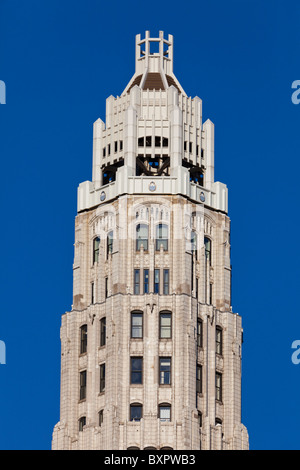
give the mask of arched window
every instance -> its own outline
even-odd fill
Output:
[[[102,408],[98,413],[98,423],[100,427],[102,426],[103,422],[104,415],[104,411]]]
[[[139,311],[134,311],[132,312],[131,313],[131,338],[135,339],[137,338],[142,339],[143,337],[143,312]]]
[[[80,327],[80,354],[83,354],[87,352],[87,324],[85,324]]]
[[[159,325],[159,329],[160,329],[159,333],[159,337],[162,339],[170,339],[172,336],[172,316],[171,312],[165,311],[161,312],[160,311]]]
[[[164,403],[159,405],[159,418],[161,422],[171,422],[171,405],[167,403]]]
[[[112,254],[113,250],[113,231],[110,231],[107,236],[107,258],[109,254]]]
[[[165,251],[168,251],[168,225],[160,223],[156,227],[156,251],[159,251],[162,244],[164,252]]]
[[[83,428],[86,424],[86,418],[87,417],[83,416],[78,420],[79,430],[79,432],[82,432],[83,430]]]
[[[134,403],[130,405],[130,421],[140,421],[142,417],[143,408],[142,404],[138,403]]]
[[[143,245],[144,250],[148,251],[148,225],[146,224],[138,224],[136,227],[136,251],[140,251],[141,245]]]
[[[93,241],[93,263],[97,263],[99,260],[99,253],[100,241],[100,237],[95,237]]]

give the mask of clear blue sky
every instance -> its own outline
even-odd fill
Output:
[[[134,72],[135,35],[149,30],[154,36],[160,29],[174,36],[174,72],[189,96],[199,96],[203,101],[204,119],[210,118],[216,125],[216,179],[226,183],[229,189],[229,213],[232,223],[233,310],[242,315],[244,328],[242,420],[249,430],[251,449],[300,449],[299,409],[300,367],[291,362],[291,343],[300,338],[299,280],[299,176],[300,170],[299,139],[300,107],[291,102],[291,83],[300,78],[300,2],[295,0],[230,0],[170,2],[38,0],[0,0],[0,79],[7,84],[7,104],[0,106],[1,206],[1,279],[0,339],[6,343],[7,364],[0,367],[0,449],[50,449],[53,426],[59,419],[60,346],[60,316],[72,306],[72,267],[77,185],[91,178],[92,158],[92,124],[99,117],[105,120],[105,100],[110,95],[120,95]]]

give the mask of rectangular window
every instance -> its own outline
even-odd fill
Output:
[[[135,269],[134,272],[134,293],[135,295],[139,295],[140,293],[140,271],[139,269]]]
[[[143,358],[141,357],[131,357],[131,384],[142,384],[143,382]]]
[[[160,275],[160,271],[159,269],[155,269],[154,272],[154,292],[155,294],[159,294],[160,293],[159,290]]]
[[[189,153],[192,153],[192,144],[190,141],[189,146]]]
[[[163,137],[162,143],[163,147],[168,147],[168,138]]]
[[[212,299],[213,285],[214,284],[210,283],[209,288],[209,304],[212,305],[213,301],[212,303]]]
[[[115,154],[118,150],[118,141],[115,141],[114,144],[114,148]]]
[[[99,261],[99,254],[100,238],[98,237],[93,240],[93,263],[95,263]]]
[[[144,269],[144,294],[148,294],[149,292],[149,269]]]
[[[105,298],[109,297],[108,296],[108,277],[105,277]]]
[[[163,272],[163,293],[164,295],[168,295],[169,293],[169,269],[164,269]]]
[[[131,313],[131,338],[143,338],[143,313],[141,312],[135,312]]]
[[[148,225],[146,224],[138,224],[136,228],[136,251],[140,251],[142,244],[145,251],[149,250],[148,249]]]
[[[172,337],[171,318],[171,313],[166,312],[164,313],[160,313],[160,338],[170,338]]]
[[[84,416],[80,418],[79,421],[79,432],[82,432],[83,430],[83,428],[86,424],[86,417]]]
[[[86,324],[82,326],[81,325],[80,332],[80,354],[83,354],[87,352],[87,326]]]
[[[171,420],[171,406],[169,405],[160,405],[159,408],[159,415],[160,421],[165,422],[170,422]]]
[[[155,136],[155,147],[160,147],[161,145],[161,137],[159,136]]]
[[[110,231],[107,236],[107,257],[108,259],[108,255],[113,253],[113,231]]]
[[[206,260],[208,260],[210,266],[211,264],[211,241],[208,237],[204,237],[205,253]]]
[[[123,149],[123,141],[121,141],[123,140],[119,141],[119,150],[122,151]]]
[[[105,391],[105,363],[104,363],[100,365],[100,393]]]
[[[105,346],[106,342],[106,317],[102,317],[100,321],[100,346]]]
[[[217,372],[216,375],[216,400],[220,401],[221,403],[222,399],[222,374]]]
[[[80,400],[84,400],[86,397],[86,370],[80,372]]]
[[[134,405],[130,405],[130,421],[140,421],[142,417],[142,405],[136,404],[132,404]]]
[[[100,410],[99,413],[99,426],[102,426],[103,422],[103,410]]]
[[[156,227],[156,251],[160,251],[161,245],[162,245],[164,251],[168,251],[168,225],[164,224],[158,224]]]
[[[196,374],[196,392],[200,394],[202,393],[202,366],[198,364],[197,363]]]
[[[139,147],[143,147],[144,145],[144,137],[140,137],[139,139],[138,137],[138,145]]]
[[[104,147],[103,150],[103,157],[107,156],[106,155],[106,147]]]
[[[110,152],[111,146],[112,145],[108,144],[108,155],[110,155]]]
[[[150,136],[146,136],[146,147],[151,147],[152,143],[152,137]]]
[[[162,385],[170,385],[171,383],[171,358],[169,357],[160,357],[159,360],[159,384]]]
[[[219,327],[217,327],[216,330],[216,353],[222,355],[222,329]]]
[[[198,319],[197,320],[197,345],[198,347],[202,347],[203,345],[203,324],[202,320]]]
[[[94,282],[92,282],[91,285],[91,304],[94,304]]]

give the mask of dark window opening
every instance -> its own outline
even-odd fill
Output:
[[[202,392],[202,366],[198,364],[197,363],[196,374],[196,392],[199,394],[203,393]]]
[[[100,321],[100,346],[105,346],[106,344],[106,317],[103,317]]]
[[[149,269],[144,269],[144,294],[148,294],[149,292]]]
[[[222,329],[220,327],[216,327],[216,353],[220,355],[222,355]]]
[[[100,365],[100,393],[105,391],[105,363]]]
[[[111,165],[109,165],[102,170],[102,178],[103,176],[102,184],[105,185],[115,181],[118,168],[119,168],[124,165],[124,160],[123,158]]]
[[[197,321],[197,346],[201,348],[202,348],[203,344],[203,324],[202,320],[198,318]]]
[[[85,324],[86,325],[82,325],[80,329],[80,354],[83,354],[87,352],[87,325]]]
[[[142,410],[143,408],[141,404],[134,404],[130,405],[130,421],[140,421],[142,417]]]
[[[130,383],[135,385],[138,384],[142,384],[143,382],[143,358],[141,357],[131,357],[131,378]]]
[[[83,428],[86,424],[86,417],[84,416],[80,418],[78,422],[79,424],[79,432],[82,432],[83,430]]]
[[[141,175],[148,176],[170,176],[170,157],[166,155],[160,156],[162,155],[156,155],[152,159],[151,155],[146,155],[145,157],[142,155],[138,155],[136,162],[136,176],[143,176]]]
[[[81,372],[80,373],[80,400],[84,400],[86,397],[86,379],[87,375],[86,374],[86,370],[85,370]]]

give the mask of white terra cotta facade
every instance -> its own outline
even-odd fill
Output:
[[[241,421],[241,368],[242,332],[241,317],[231,310],[230,228],[226,185],[214,181],[214,124],[209,120],[202,123],[202,99],[188,97],[173,73],[173,36],[165,38],[161,31],[158,38],[151,38],[147,30],[144,39],[136,35],[136,72],[120,97],[109,96],[106,105],[106,124],[99,119],[94,123],[93,180],[80,183],[78,190],[78,211],[75,222],[73,305],[71,310],[62,316],[61,335],[61,392],[60,421],[54,426],[52,448],[76,450],[87,449],[124,450],[133,448],[144,449],[208,450],[213,449],[248,449],[248,433]]]

